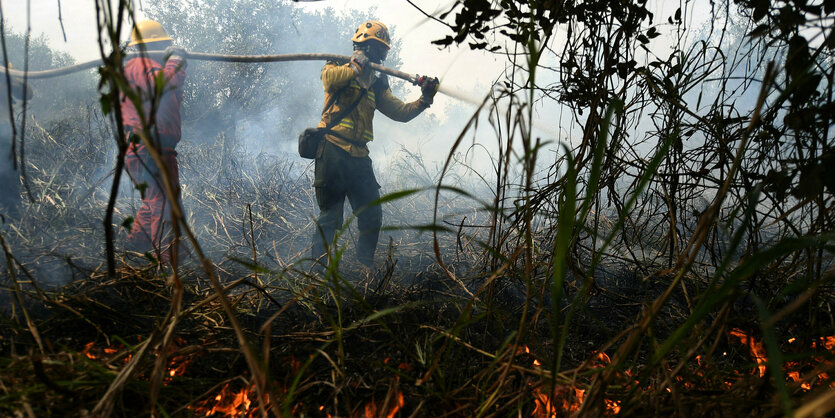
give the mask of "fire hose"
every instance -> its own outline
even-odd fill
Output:
[[[259,63],[305,61],[332,61],[346,64],[351,58],[343,55],[320,53],[308,53],[261,55],[234,55],[191,52],[187,52],[185,58],[195,60],[246,63]],[[94,60],[65,67],[43,70],[26,72],[14,69],[10,69],[0,66],[0,75],[7,71],[10,76],[23,78],[25,76],[29,79],[41,79],[57,77],[97,67],[103,64],[101,60]],[[370,62],[371,67],[375,70],[407,81],[416,85],[418,76]],[[472,102],[473,100],[440,85],[439,92],[458,99]],[[152,56],[154,52],[142,53],[126,54],[126,59],[138,55]]]

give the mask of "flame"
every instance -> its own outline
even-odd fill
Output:
[[[613,414],[619,414],[621,409],[620,405],[620,401],[611,400],[609,399],[605,399],[605,400],[607,411]]]
[[[819,378],[821,382],[829,381],[830,377],[828,373],[824,372],[818,375],[818,380]],[[835,381],[830,381],[829,386],[831,388],[835,388]]]
[[[193,356],[185,357],[176,356],[171,359],[169,363],[167,372],[168,378],[172,378],[176,376],[181,376],[185,374],[187,367],[193,359]]]
[[[585,390],[574,387],[565,386],[559,386],[554,389],[554,396],[550,397],[538,389],[534,390],[535,400],[534,398],[535,406],[531,414],[534,417],[546,417],[550,418],[578,412],[584,400]],[[614,415],[619,414],[621,410],[620,401],[608,399],[604,399],[607,415]],[[558,407],[555,403],[559,403]]]
[[[592,367],[597,368],[602,368],[607,366],[611,364],[611,360],[609,356],[604,352],[596,352],[592,360]]]
[[[393,408],[391,412],[389,413],[388,418],[393,418],[398,410],[402,408],[405,404],[404,396],[403,396],[402,392],[398,392],[398,401],[397,405]]]
[[[397,368],[400,370],[405,371],[410,371],[412,370],[412,366],[409,363],[403,362],[399,364]]]
[[[554,387],[553,395],[549,396],[538,388],[534,389],[535,400],[534,398],[535,407],[530,416],[538,418],[550,418],[558,416],[557,412],[562,412],[573,413],[578,412],[583,401],[585,390],[565,385]]]
[[[253,411],[254,385],[247,386],[236,392],[230,389],[230,384],[226,383],[214,397],[201,402],[193,409],[196,414],[203,414],[203,416],[212,416],[218,414],[229,417],[246,416]]]
[[[327,418],[331,418],[333,416],[329,413],[325,412],[324,411],[325,406],[323,405],[322,404],[319,408],[320,413],[321,412],[324,412]],[[294,414],[295,416],[295,413]]]
[[[609,356],[604,352],[600,352],[596,357],[597,360],[604,364],[611,364],[611,360]]]
[[[80,354],[85,356],[90,359],[94,360],[98,358],[96,355],[91,353],[90,351],[91,351],[94,345],[94,342],[88,342],[84,347]]]
[[[91,360],[99,360],[104,359],[105,356],[112,356],[118,353],[125,348],[122,346],[114,347],[116,346],[101,348],[96,347],[94,342],[88,342],[84,347],[79,354]],[[132,357],[132,353],[126,353],[121,360],[123,364],[128,363]],[[110,363],[114,359],[109,359]]]
[[[737,328],[730,330],[730,334],[740,339],[742,344],[748,345],[751,355],[756,359],[758,366],[759,376],[762,377],[765,375],[767,358],[764,347],[761,342],[756,341],[755,339],[743,331]]]
[[[184,375],[189,364],[197,357],[197,353],[195,353],[184,355],[177,355],[175,354],[180,347],[185,345],[187,342],[178,336],[169,347],[168,352],[171,356],[167,366],[167,373],[166,381],[170,381],[173,377]]]
[[[527,354],[529,355],[533,353],[527,345],[521,345],[516,348],[515,356],[518,356]],[[537,359],[535,357],[532,361],[532,365],[535,367],[540,367],[542,363]]]
[[[385,407],[389,405],[384,405],[383,409],[379,409],[376,403],[373,399],[365,405],[361,415],[353,415],[355,416],[367,418],[377,418],[379,417],[394,418],[399,410],[406,404],[402,392],[398,391],[397,394],[397,399],[395,403],[391,405],[389,410],[385,412]]]
[[[788,371],[786,376],[793,382],[801,382],[800,385],[801,388],[806,391],[811,390],[812,386],[810,382],[803,381],[799,371]]]
[[[113,346],[101,348],[96,347],[94,342],[88,342],[79,354],[91,360],[106,360],[109,367],[113,367],[112,363],[115,358],[105,358],[114,356],[124,351],[124,346]],[[187,356],[177,355],[171,357],[167,367],[164,379],[165,384],[169,383],[176,376],[182,376],[186,371],[188,365],[198,354],[192,354]],[[133,354],[128,352],[123,354],[123,356],[120,360],[123,364],[127,364],[132,358]],[[184,344],[183,340],[178,338],[168,351],[173,352],[177,350],[179,344]],[[148,379],[145,375],[143,378]]]
[[[579,411],[585,396],[585,390],[570,385],[555,386],[550,396],[539,387],[534,387],[532,391],[534,396],[534,408],[531,414],[532,417],[543,418],[549,418],[573,414]],[[598,368],[605,367],[612,363],[610,358],[605,352],[598,352],[594,354],[591,363],[593,368]],[[604,399],[606,407],[607,415],[615,415],[620,413],[621,409],[620,401],[609,399]],[[522,346],[519,351],[529,353],[527,346]],[[535,358],[532,363],[536,366],[540,366],[542,364]],[[628,375],[632,375],[630,371],[626,370]]]
[[[830,351],[835,349],[835,336],[825,336],[827,337],[822,337],[820,338],[823,342],[824,347],[828,350],[830,350]]]
[[[808,376],[804,377],[801,373],[802,368],[809,365],[794,361],[789,361],[783,364],[783,368],[786,372],[786,377],[788,381],[795,383],[800,383],[800,388],[805,391],[809,391],[816,385],[822,384],[830,379],[826,372],[821,372],[814,376]],[[748,345],[751,355],[757,361],[758,365],[759,377],[765,376],[767,358],[766,353],[762,344],[746,333],[738,328],[730,330],[730,334],[740,339],[742,344]],[[811,349],[816,350],[823,348],[830,351],[835,350],[835,336],[825,336],[814,339],[811,343]],[[831,365],[832,363],[820,356],[812,356],[811,359],[815,362],[827,365]],[[790,344],[796,342],[798,338],[792,337],[786,341]],[[829,387],[835,387],[835,382],[830,382]],[[726,382],[726,386],[729,388],[733,385]]]

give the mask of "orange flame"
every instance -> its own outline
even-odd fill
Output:
[[[585,396],[585,390],[569,385],[561,385],[554,387],[551,396],[543,392],[540,387],[533,388],[534,402],[534,408],[530,415],[537,418],[549,418],[573,414],[579,411]],[[596,368],[605,367],[612,363],[610,358],[605,352],[596,352],[591,361],[592,367]],[[614,415],[619,414],[621,410],[620,401],[609,399],[604,399],[607,415]],[[536,359],[533,360],[535,366],[542,364]],[[525,346],[525,352],[529,352]]]
[[[397,394],[397,399],[387,412],[384,408],[389,405],[384,405],[383,408],[378,410],[378,407],[376,403],[373,399],[365,405],[360,415],[353,415],[355,416],[367,418],[377,418],[379,417],[394,418],[399,410],[406,404],[402,392],[398,391]]]
[[[97,357],[96,355],[91,353],[90,351],[91,351],[94,345],[94,342],[88,342],[84,347],[80,354],[85,356],[90,359],[96,359]]]
[[[412,366],[408,363],[404,362],[401,362],[398,366],[397,368],[400,370],[405,371],[410,371],[412,370]]]
[[[101,348],[96,347],[94,342],[88,342],[84,347],[79,354],[91,360],[107,360],[108,364],[113,362],[114,358],[107,358],[104,356],[113,356],[118,354],[124,350],[124,346],[113,346]],[[184,374],[188,364],[196,357],[196,353],[186,356],[173,356],[169,362],[164,382],[167,383],[175,376],[180,376]],[[133,354],[128,352],[123,354],[122,363],[127,364],[132,358]],[[177,344],[182,344],[183,340],[178,338],[176,343],[172,345],[170,351],[172,352],[177,349]]]
[[[605,367],[611,364],[611,360],[609,356],[604,352],[599,352],[595,354],[593,360],[592,358],[592,363],[593,367]]]
[[[252,385],[243,388],[236,392],[230,389],[230,384],[226,383],[214,397],[201,402],[193,409],[195,413],[205,416],[212,416],[216,414],[220,414],[230,417],[245,416],[253,411],[252,407],[254,395],[254,386]]]
[[[102,348],[96,347],[94,342],[88,342],[84,347],[79,354],[91,360],[106,360],[110,363],[114,359],[106,359],[105,356],[112,356],[119,353],[124,348],[123,346],[115,347],[108,347]],[[126,353],[121,360],[124,364],[128,363],[132,357],[132,353]]]
[[[607,411],[613,414],[619,414],[621,410],[620,401],[611,400],[609,399],[605,399],[605,400]]]
[[[578,412],[583,401],[585,390],[564,385],[555,387],[553,392],[553,396],[549,396],[538,388],[534,388],[534,409],[531,414],[534,418],[550,418],[558,416],[557,412],[562,412],[573,413]]]
[[[748,345],[751,355],[757,362],[758,366],[759,376],[762,377],[765,375],[767,358],[765,350],[761,342],[757,341],[746,333],[738,328],[735,328],[730,331],[730,334],[740,339],[742,344]]]
[[[835,336],[827,336],[825,337],[821,337],[824,347],[828,350],[834,350],[835,348]]]
[[[795,383],[800,382],[800,387],[805,391],[811,390],[814,385],[828,381],[828,375],[824,372],[817,374],[816,379],[809,376],[804,378],[799,370],[804,366],[800,362],[792,361],[788,361],[783,366],[788,380]],[[748,346],[752,357],[757,360],[759,375],[761,377],[765,376],[767,358],[765,350],[762,344],[746,333],[737,328],[730,330],[730,334],[740,339],[741,343]],[[816,349],[825,348],[830,351],[835,350],[835,336],[827,336],[814,339],[811,343],[811,348]],[[820,357],[813,356],[812,359],[817,362],[827,364],[832,364]],[[786,341],[790,344],[795,343],[798,338],[792,337]],[[835,382],[831,382],[829,387],[835,387]]]
[[[193,357],[188,357],[174,356],[170,361],[168,366],[167,375],[168,375],[167,379],[170,379],[176,376],[180,376],[184,375],[189,364],[193,359]]]

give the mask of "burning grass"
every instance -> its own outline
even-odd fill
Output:
[[[400,286],[395,279],[387,291],[362,295],[363,286],[343,282],[341,303],[335,303],[329,283],[308,277],[310,286],[277,304],[259,290],[236,279],[226,287],[251,346],[256,347],[269,379],[261,401],[230,325],[214,293],[202,286],[197,273],[186,276],[185,315],[165,353],[160,346],[149,347],[119,396],[117,413],[130,415],[147,413],[152,372],[156,361],[165,361],[164,376],[155,408],[172,416],[262,416],[262,412],[298,416],[455,416],[520,414],[537,417],[568,416],[579,411],[590,386],[602,371],[614,367],[610,355],[587,348],[603,344],[586,317],[578,318],[578,333],[587,337],[568,342],[569,367],[554,376],[549,371],[553,351],[546,327],[531,328],[527,345],[515,347],[504,339],[505,321],[519,319],[520,312],[509,307],[470,307],[466,298],[450,298],[447,292]],[[39,350],[18,314],[4,327],[2,345],[4,356],[1,371],[3,415],[31,410],[37,416],[64,413],[80,416],[88,415],[114,378],[151,339],[147,332],[164,319],[164,306],[173,290],[155,270],[125,268],[114,281],[95,276],[54,293],[44,292],[47,310],[29,313],[45,348]],[[639,358],[632,367],[619,370],[604,399],[606,415],[667,415],[712,416],[716,414],[759,415],[779,410],[768,362],[761,336],[734,327],[717,336],[717,350],[697,355],[689,363],[670,363],[656,370],[643,369]],[[824,395],[835,386],[831,377],[835,367],[835,336],[795,337],[781,342],[783,379],[796,402]],[[489,411],[479,411],[489,393],[499,399]],[[442,277],[427,271],[426,280],[444,281]],[[359,272],[345,271],[343,279]],[[339,316],[342,328],[333,325]]]

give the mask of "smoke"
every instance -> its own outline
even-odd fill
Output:
[[[188,220],[208,254],[225,269],[233,269],[238,260],[252,260],[275,269],[307,257],[317,209],[312,187],[312,163],[297,156],[296,141],[299,132],[318,123],[324,97],[319,74],[323,63],[238,64],[192,61],[188,65],[183,109],[183,139],[177,148],[184,205]],[[35,202],[24,202],[26,212],[14,222],[16,232],[8,235],[14,251],[57,283],[70,279],[69,270],[82,274],[99,266],[104,252],[102,219],[110,191],[115,154],[113,125],[98,106],[97,76],[91,71],[63,78],[32,81],[35,97],[28,105],[30,117],[26,135],[30,152],[27,158]],[[384,230],[378,249],[378,259],[383,259],[390,243],[411,260],[399,262],[416,272],[432,262],[428,236],[413,228],[433,223],[434,190],[456,138],[463,133],[479,101],[444,85],[442,92],[467,99],[466,103],[437,106],[405,124],[389,120],[379,113],[375,118],[375,141],[369,145],[383,195],[414,187],[425,191],[384,204]],[[375,17],[373,10],[344,15],[329,11],[309,14],[290,7],[269,7],[257,2],[228,0],[211,7],[204,1],[188,1],[186,14],[180,4],[160,3],[149,5],[143,14],[164,24],[178,44],[190,51],[238,54],[265,54],[302,52],[351,53],[350,37],[358,23]],[[489,129],[468,130],[444,176],[445,185],[465,190],[483,201],[489,200],[498,151]],[[442,226],[477,223],[485,216],[478,201],[446,190],[440,194],[438,223]],[[127,229],[120,224],[136,215],[141,195],[124,175],[114,217],[117,249],[122,249]],[[29,51],[33,71],[71,64],[70,57],[51,51],[41,38]],[[406,102],[418,99],[419,88],[392,78],[393,93]],[[391,29],[395,43],[385,65],[395,68],[402,67],[396,26]],[[354,224],[345,234],[349,258],[357,235]],[[478,119],[482,126],[490,125],[486,110]],[[12,56],[22,61],[22,49]],[[350,207],[346,204],[346,219],[350,219]]]
[[[209,243],[216,260],[252,257],[252,231],[256,231],[254,246],[266,254],[261,261],[273,266],[306,257],[314,227],[313,220],[318,212],[312,187],[312,163],[297,156],[297,137],[301,131],[318,123],[324,99],[320,76],[323,62],[259,64],[233,64],[195,61],[189,64],[184,109],[184,136],[179,148],[185,207],[203,242]],[[147,16],[163,23],[178,42],[191,51],[237,54],[269,54],[303,52],[318,52],[350,55],[352,47],[350,39],[358,23],[375,18],[373,10],[344,14],[329,10],[317,13],[308,13],[292,7],[267,7],[253,1],[238,1],[231,7],[200,7],[201,2],[191,2],[195,14],[183,14],[179,8],[169,4],[154,4],[144,11]],[[437,179],[444,159],[472,113],[466,106],[447,108],[443,119],[426,112],[407,124],[392,122],[379,113],[375,117],[375,141],[368,145],[383,195],[410,187],[429,188],[426,192],[384,205],[384,226],[397,229],[383,232],[377,258],[382,258],[389,238],[401,243],[427,240],[403,228],[431,223],[433,179]],[[394,94],[406,102],[416,100],[420,94],[418,87],[390,78]],[[400,50],[396,27],[391,27],[394,43],[385,65],[401,69]],[[417,166],[403,161],[424,165],[425,179],[417,183],[408,173]],[[353,225],[345,234],[350,258],[356,233]],[[208,203],[205,196],[223,195],[223,199]],[[346,205],[346,219],[350,219],[350,206]],[[251,211],[254,225],[249,225]]]
[[[565,171],[564,144],[576,147],[584,135],[585,116],[574,114],[556,100],[561,91],[558,63],[551,70],[538,72],[535,102],[528,104],[524,89],[509,93],[510,85],[486,86],[480,98],[452,83],[442,84],[441,93],[460,100],[442,102],[407,124],[392,121],[379,114],[375,117],[375,141],[369,145],[382,195],[413,189],[422,190],[384,203],[384,227],[377,253],[379,262],[386,259],[389,248],[401,272],[417,274],[435,262],[428,226],[450,230],[441,237],[443,253],[468,268],[476,263],[464,257],[461,245],[487,241],[490,214],[483,206],[498,200],[503,221],[511,220],[520,196],[556,183]],[[191,61],[185,90],[183,138],[178,148],[185,213],[206,253],[229,275],[240,273],[240,261],[255,262],[277,271],[307,257],[318,211],[312,185],[312,162],[297,157],[296,138],[302,130],[318,123],[324,98],[320,78],[321,62],[245,64]],[[102,218],[108,197],[115,153],[113,123],[99,110],[96,74],[88,72],[69,77],[31,82],[36,97],[28,104],[27,160],[34,201],[23,203],[25,211],[2,229],[13,250],[26,266],[59,284],[99,267],[104,251]],[[161,2],[149,5],[143,14],[164,24],[178,44],[190,51],[236,54],[268,54],[302,52],[351,53],[350,37],[358,23],[375,17],[373,10],[344,14],[329,10],[312,14],[293,7],[274,7],[251,0],[192,0],[184,3]],[[643,115],[618,128],[629,131],[629,142],[614,144],[625,161],[646,161],[655,151],[659,110],[649,103],[641,107]],[[724,94],[735,94],[744,107],[756,94],[749,84],[731,82],[731,92],[708,81],[681,97],[685,102],[714,102]],[[120,224],[137,214],[140,194],[125,177],[121,185],[116,210],[117,248],[122,249],[127,230]],[[543,142],[531,187],[525,189],[520,161],[525,157],[518,140],[529,126],[534,129],[529,138]],[[34,38],[29,55],[32,70],[69,65],[71,58],[50,50],[42,38]],[[545,201],[545,210],[534,218],[535,229],[546,232],[538,244],[549,249],[556,203]],[[615,246],[612,253],[653,261],[664,252],[653,247],[634,249]],[[420,89],[402,81],[391,79],[393,94],[407,102],[418,98]],[[422,71],[403,67],[397,27],[391,28],[395,43],[385,65],[405,71]],[[627,191],[640,166],[624,168],[623,175],[613,181],[612,190]],[[21,35],[9,36],[12,62],[20,68],[23,58]],[[742,75],[753,62],[741,59],[716,76]],[[357,237],[356,222],[342,235],[351,259]],[[693,214],[704,212],[713,189],[704,186],[703,198],[690,204]],[[688,231],[696,227],[697,216],[685,212],[678,221]],[[496,178],[506,176],[507,193],[496,197]],[[697,132],[684,147],[691,150],[705,144]],[[660,208],[664,204],[651,195],[638,204]],[[612,206],[597,213],[602,220],[617,218]],[[443,190],[435,201],[435,186],[440,184],[463,191]],[[744,41],[741,35],[729,38],[737,50]],[[517,71],[516,86],[524,85],[525,71]],[[594,248],[601,242],[588,238],[584,243]],[[645,232],[629,230],[630,234],[646,237]],[[345,219],[352,218],[348,204]]]

